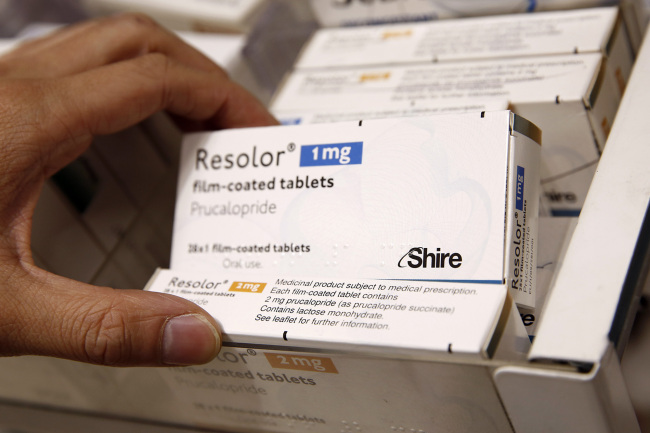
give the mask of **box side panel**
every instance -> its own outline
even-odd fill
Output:
[[[379,65],[461,61],[476,59],[523,57],[593,52],[602,52],[610,36],[617,12],[614,7],[577,10],[547,12],[536,14],[487,16],[458,19],[367,26],[321,29],[306,46],[302,56],[296,64],[296,69],[323,69]]]
[[[187,272],[160,270],[147,290],[180,296],[201,306],[221,323],[224,341],[231,345],[244,345],[252,347],[278,346],[291,350],[333,350],[337,352],[371,354],[385,357],[398,356],[416,359],[434,359],[452,362],[468,361],[480,362],[486,357],[485,348],[491,338],[505,302],[506,288],[502,285],[444,283],[439,282],[372,280],[329,278],[292,279],[279,277],[269,278],[238,274]],[[435,333],[422,339],[424,329],[437,329]]]
[[[6,401],[16,401],[120,419],[170,424],[178,428],[221,429],[235,431],[330,433],[334,431],[366,431],[390,433],[396,431],[441,431],[455,433],[483,432],[488,433],[512,432],[487,367],[346,357],[309,353],[226,348],[212,363],[202,366],[167,369],[114,369],[46,358],[10,359],[0,359],[0,398]]]
[[[506,213],[507,224],[506,239],[506,247],[507,255],[505,263],[505,278],[510,294],[518,305],[530,308],[535,308],[535,287],[536,283],[537,245],[540,181],[539,169],[540,165],[540,144],[524,134],[538,135],[538,142],[541,138],[538,128],[522,118],[513,115],[512,135],[510,139],[510,158],[508,186],[508,199]],[[516,127],[518,123],[530,126],[530,130]]]
[[[541,56],[516,59],[494,59],[466,62],[444,62],[428,65],[387,65],[371,67],[312,71],[296,71],[290,75],[274,98],[271,108],[273,112],[300,112],[309,113],[339,110],[366,110],[373,106],[404,108],[411,104],[435,107],[445,105],[445,101],[457,102],[463,99],[474,103],[496,99],[507,99],[514,103],[553,102],[558,96],[562,101],[581,100],[589,89],[601,62],[601,53],[587,53],[578,55]]]
[[[115,0],[83,0],[84,6],[89,10],[96,13],[111,13],[129,11],[134,11],[146,13],[173,29],[182,30],[243,31],[248,29],[248,18],[264,4],[264,0],[248,0],[212,1],[208,3],[198,0],[185,1],[182,5],[177,2],[165,0],[137,0],[133,1]]]
[[[405,362],[343,357],[315,356],[310,353],[271,351],[244,352],[230,348],[224,355],[225,362],[217,360],[203,369],[170,369],[163,373],[168,384],[183,403],[186,418],[197,424],[212,427],[244,427],[275,431],[300,431],[330,432],[334,430],[386,432],[396,431],[495,432],[511,432],[486,368],[446,364]],[[246,365],[229,364],[228,359],[233,360],[245,355]],[[242,386],[249,390],[233,395],[225,390]],[[240,377],[219,375],[225,369],[238,373]],[[313,368],[318,365],[325,366],[318,371]]]
[[[461,1],[436,0],[423,2],[415,0],[408,0],[400,2],[376,2],[360,1],[338,2],[334,3],[317,0],[310,0],[320,24],[325,27],[352,26],[398,22],[456,18],[465,17],[553,10],[558,10],[604,6],[611,6],[617,3],[613,0],[529,0],[523,1],[501,0]]]

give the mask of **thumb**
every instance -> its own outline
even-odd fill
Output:
[[[37,268],[24,272],[13,272],[6,290],[0,291],[0,355],[23,355],[27,354],[51,356],[98,364],[117,366],[147,366],[203,364],[213,359],[220,351],[221,341],[218,323],[202,309],[189,301],[170,295],[134,290],[119,290],[88,285],[51,274]]]

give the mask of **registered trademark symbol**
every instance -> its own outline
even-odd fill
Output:
[[[293,152],[296,148],[296,147],[295,143],[292,142],[288,144],[287,149],[289,152]]]
[[[247,353],[252,356],[255,356],[256,355],[256,351],[253,349],[247,349]]]

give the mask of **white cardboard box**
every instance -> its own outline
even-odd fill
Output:
[[[189,135],[183,146],[175,217],[171,269],[241,271],[253,275],[307,277],[320,274],[335,277],[507,284],[518,304],[533,305],[539,174],[539,130],[524,119],[505,111],[473,114],[393,119],[288,127],[251,128]]]
[[[84,6],[93,13],[143,12],[148,14],[170,28],[177,30],[208,31],[231,31],[244,32],[249,30],[255,15],[262,7],[264,0],[186,0],[182,2],[171,0],[83,0]]]
[[[341,28],[325,28],[316,32],[304,49],[295,65],[295,69],[353,68],[357,67],[457,61],[585,53],[600,53],[608,59],[605,64],[607,79],[616,82],[622,95],[633,65],[634,56],[628,33],[620,17],[618,7],[597,8],[556,11],[528,14],[505,15],[424,22]]]
[[[471,112],[496,111],[507,110],[510,106],[507,99],[497,97],[483,99],[476,101],[469,101],[465,99],[450,99],[430,101],[392,101],[385,105],[369,105],[365,107],[341,107],[341,109],[328,109],[308,112],[301,110],[274,113],[282,125],[314,124],[361,120],[438,115],[439,114],[459,114]]]
[[[326,119],[336,113],[337,118],[353,117],[361,113],[422,108],[458,106],[477,104],[507,100],[511,104],[512,110],[535,123],[543,132],[542,163],[542,185],[549,202],[548,207],[558,214],[574,214],[579,213],[620,100],[617,84],[602,72],[603,58],[599,53],[572,55],[441,63],[428,65],[418,65],[371,67],[337,70],[296,71],[289,76],[271,104],[272,111],[279,119]]]
[[[518,338],[524,336],[523,326],[517,314],[511,314],[514,307],[504,283],[490,284],[377,280],[369,279],[317,277],[305,278],[246,276],[236,273],[159,270],[147,286],[147,290],[179,296],[200,305],[221,323],[224,342],[228,346],[310,351],[328,351],[389,357],[397,356],[415,359],[474,362],[495,357],[499,344],[515,344],[503,341],[514,336],[503,337],[507,320],[513,320],[520,331]],[[413,329],[438,329],[425,338]],[[519,357],[524,356],[529,348],[519,341]]]
[[[295,69],[321,69],[457,61],[479,59],[521,57],[578,53],[601,53],[609,58],[608,67],[624,88],[632,68],[633,55],[626,31],[620,20],[617,7],[600,8],[545,12],[533,14],[507,15],[373,26],[338,28],[324,28],[317,31],[304,48],[295,65]]]
[[[393,1],[371,0],[310,0],[315,14],[321,24],[326,27],[334,27],[419,21],[499,14],[530,12],[548,10],[569,9],[615,5],[616,0],[439,0],[424,1],[420,0],[403,0]]]

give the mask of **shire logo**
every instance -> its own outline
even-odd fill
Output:
[[[441,248],[436,248],[435,252],[430,252],[426,247],[412,247],[406,254],[402,256],[398,262],[398,267],[402,268],[409,267],[414,269],[421,268],[444,268],[447,266],[453,268],[459,268],[462,264],[462,258],[461,254],[456,252],[452,253],[441,252]]]

